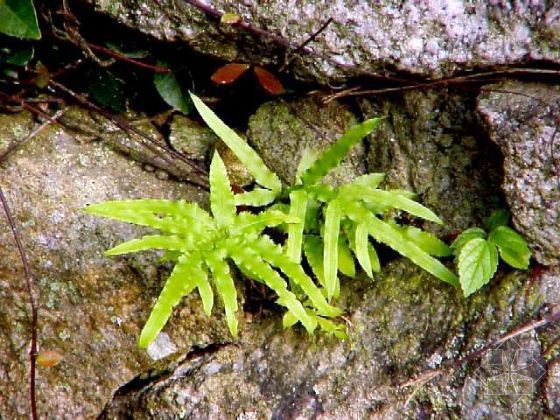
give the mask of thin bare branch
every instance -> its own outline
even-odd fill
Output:
[[[30,366],[29,381],[29,393],[31,417],[34,420],[38,419],[37,413],[36,394],[36,371],[38,315],[36,299],[34,295],[32,274],[30,268],[22,242],[14,219],[11,213],[7,200],[1,187],[0,188],[0,199],[16,244],[24,270],[25,276],[25,283],[29,298],[29,302],[31,310],[31,343],[29,353]]]

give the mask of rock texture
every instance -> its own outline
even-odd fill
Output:
[[[294,48],[308,38],[329,18],[334,19],[328,26],[309,46],[313,52],[291,60],[292,71],[305,80],[315,79],[325,83],[339,78],[371,72],[400,71],[431,77],[448,76],[460,71],[492,66],[523,64],[532,61],[560,62],[560,5],[555,2],[536,1],[526,2],[495,1],[481,2],[454,0],[419,2],[323,0],[313,2],[275,1],[270,2],[218,0],[214,1],[195,1],[221,12],[235,13],[245,21],[272,34],[279,35],[290,42]],[[233,25],[218,24],[217,19],[211,19],[184,0],[162,0],[158,2],[147,2],[134,0],[86,0],[97,10],[111,16],[122,23],[159,39],[182,42],[203,53],[229,61],[281,65],[287,48],[260,36],[256,37]]]
[[[305,150],[313,151],[319,153],[323,151],[353,125],[358,122],[355,116],[347,107],[335,102],[323,106],[318,100],[311,98],[291,101],[268,102],[262,105],[250,119],[249,124],[248,137],[251,144],[263,159],[267,165],[271,168],[287,183],[293,183],[300,160]],[[365,172],[365,155],[363,146],[357,145],[348,155],[339,166],[326,176],[325,181],[333,183],[346,183]]]
[[[485,87],[478,101],[478,110],[487,128],[491,138],[500,148],[503,154],[504,176],[502,187],[513,216],[515,226],[529,242],[535,257],[540,263],[548,265],[560,265],[560,134],[559,130],[560,110],[560,87],[516,82],[510,82]]]
[[[266,322],[244,336],[238,344],[192,352],[172,370],[162,371],[150,382],[134,381],[135,386],[122,389],[100,418],[384,418],[512,418],[538,418],[550,412],[536,390],[541,386],[546,364],[541,346],[541,334],[527,333],[516,337],[515,342],[537,361],[531,368],[518,372],[532,388],[525,386],[520,391],[532,391],[509,406],[485,391],[488,380],[498,374],[495,370],[484,373],[484,358],[475,358],[469,363],[462,364],[453,372],[445,364],[455,361],[497,337],[499,331],[505,331],[522,322],[543,304],[550,304],[549,310],[558,310],[559,271],[544,273],[533,283],[525,281],[525,276],[518,272],[501,276],[468,303],[456,292],[405,261],[397,261],[388,265],[373,283],[354,281],[343,288],[350,338],[347,344],[322,338],[312,339],[295,330],[281,332],[279,321]],[[445,374],[430,381],[407,387],[400,387],[408,378],[442,366]],[[543,387],[552,398],[557,393],[556,379]],[[514,355],[517,347],[504,347],[500,349]]]
[[[139,198],[182,198],[205,203],[206,194],[185,184],[159,179],[153,174],[142,170],[141,166],[116,153],[102,142],[72,137],[58,127],[50,126],[11,155],[0,167],[0,183],[8,198],[28,255],[39,300],[39,350],[54,350],[63,355],[62,363],[52,368],[39,368],[37,375],[38,405],[41,418],[94,418],[117,389],[154,364],[152,358],[160,359],[174,350],[189,348],[193,344],[218,342],[227,338],[227,328],[219,315],[210,319],[204,315],[196,297],[187,297],[166,331],[147,353],[136,348],[137,337],[169,269],[158,264],[155,253],[138,254],[122,258],[110,258],[103,255],[105,249],[144,233],[142,229],[85,214],[82,209],[89,203],[112,199]],[[0,214],[0,373],[0,418],[24,418],[28,412],[28,352],[30,336],[28,297],[24,284],[22,266],[2,210]],[[37,124],[28,114],[0,115],[0,153],[12,142],[24,138]],[[77,117],[81,111],[71,110]]]
[[[482,226],[483,221],[493,210],[505,206],[498,190],[501,178],[500,153],[479,128],[476,119],[475,108],[475,97],[457,92],[432,91],[407,92],[397,97],[378,99],[361,99],[360,105],[365,117],[378,116],[386,117],[381,127],[373,132],[367,143],[368,172],[387,172],[385,187],[405,189],[417,193],[419,201],[433,209],[445,221],[445,226],[435,226],[428,222],[425,227],[443,235],[457,232],[473,226]]]

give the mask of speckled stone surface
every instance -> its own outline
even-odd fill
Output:
[[[314,98],[305,98],[291,101],[285,100],[268,102],[262,105],[249,120],[249,128],[247,134],[250,143],[264,160],[267,165],[271,168],[286,182],[290,184],[294,182],[296,171],[303,153],[307,149],[318,154],[323,151],[353,125],[357,123],[357,119],[348,107],[336,102],[324,105]],[[357,176],[365,173],[365,152],[362,144],[358,144],[350,152],[344,160],[325,177],[325,182],[336,184],[348,182]]]
[[[50,126],[0,164],[0,184],[5,192],[20,230],[31,267],[39,304],[39,349],[55,350],[64,356],[61,363],[51,368],[39,368],[37,374],[37,402],[41,418],[94,418],[119,387],[154,364],[148,353],[136,348],[136,340],[170,267],[159,264],[155,251],[118,258],[103,256],[104,249],[146,233],[145,229],[88,215],[82,211],[87,204],[112,199],[149,198],[181,198],[205,204],[207,194],[185,184],[159,179],[154,174],[144,171],[140,165],[116,153],[104,143],[72,138],[58,126]],[[25,418],[28,412],[28,352],[30,333],[28,300],[21,263],[3,212],[0,211],[0,379],[0,417],[8,419]],[[152,357],[159,358],[170,353],[169,348],[184,351],[194,343],[201,344],[227,339],[227,328],[221,316],[206,318],[196,296],[190,296],[180,305],[167,328],[166,345],[152,348]],[[0,152],[14,140],[23,138],[38,124],[27,114],[0,115]]]
[[[454,371],[444,368],[444,374],[422,385],[398,386],[411,378],[464,356],[534,315],[544,304],[550,310],[558,310],[559,271],[543,273],[533,282],[526,282],[528,276],[518,272],[501,275],[473,299],[466,301],[456,292],[405,261],[391,262],[373,282],[354,280],[345,284],[342,304],[347,310],[350,339],[345,343],[323,338],[310,338],[301,331],[293,330],[282,332],[279,320],[265,322],[250,331],[236,344],[193,352],[171,370],[160,371],[152,381],[134,381],[135,386],[123,388],[101,415],[101,419],[130,418],[240,418],[246,419],[321,418],[541,418],[552,413],[542,396],[553,397],[558,389],[557,376],[542,383],[547,364],[541,334],[527,333],[516,337],[515,343],[538,360],[541,365],[517,372],[536,385],[512,406],[506,405],[496,396],[486,392],[487,379],[499,374],[494,370],[482,372],[484,358],[475,358]],[[515,347],[507,347],[508,355],[516,354]],[[550,354],[558,356],[557,343]],[[558,330],[546,339],[558,338]]]
[[[302,43],[328,19],[332,17],[334,21],[309,45],[316,53],[292,60],[292,71],[304,80],[316,79],[323,83],[356,74],[347,67],[356,67],[375,72],[396,70],[431,77],[449,76],[459,71],[502,65],[518,65],[533,61],[547,61],[560,63],[560,3],[544,1],[516,2],[500,0],[474,2],[465,0],[425,1],[324,0],[309,2],[291,1],[250,1],[216,0],[201,2],[223,12],[234,13],[258,27],[286,38],[296,45]],[[263,38],[250,35],[239,28],[219,24],[182,0],[162,0],[154,3],[137,0],[87,0],[96,10],[108,14],[121,23],[163,40],[184,42],[196,50],[229,61],[281,65],[284,59],[285,49]],[[334,65],[332,61],[338,62],[341,66]]]
[[[484,122],[492,140],[499,146],[503,154],[504,176],[502,187],[511,210],[515,227],[528,240],[536,258],[540,263],[548,265],[560,265],[560,134],[559,130],[560,108],[560,87],[541,84],[510,82],[485,87],[478,100],[478,111]]]

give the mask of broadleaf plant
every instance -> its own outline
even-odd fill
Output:
[[[162,233],[128,241],[107,251],[108,256],[154,249],[166,250],[168,259],[176,259],[176,264],[161,293],[140,335],[139,346],[145,348],[154,340],[169,318],[173,309],[184,296],[197,289],[203,303],[204,311],[210,316],[214,301],[214,287],[223,302],[228,326],[232,336],[237,336],[238,324],[235,314],[238,310],[236,289],[230,271],[230,261],[236,264],[243,272],[272,289],[278,296],[277,303],[288,309],[290,322],[301,322],[308,332],[312,333],[319,324],[325,324],[321,317],[333,317],[341,314],[340,310],[328,304],[322,292],[300,266],[285,255],[281,247],[263,232],[264,228],[289,223],[298,223],[298,219],[276,210],[268,210],[255,214],[247,212],[237,213],[233,195],[224,164],[216,151],[210,167],[210,214],[196,204],[183,201],[147,200],[111,201],[91,205],[85,210],[89,213],[156,229]],[[298,296],[292,291],[285,277],[297,287]],[[305,296],[305,303],[300,297]]]
[[[488,232],[480,228],[470,228],[461,233],[455,240],[451,246],[456,259],[461,287],[465,298],[480,289],[492,279],[498,267],[498,255],[509,265],[518,269],[528,269],[531,253],[523,237],[507,226],[509,219],[509,213],[503,209],[494,213],[486,222]]]

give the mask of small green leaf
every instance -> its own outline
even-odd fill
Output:
[[[124,81],[116,76],[111,72],[107,70],[98,70],[88,72],[88,84],[86,89],[88,93],[94,101],[101,105],[109,108],[113,111],[119,113],[126,111],[126,86]]]
[[[123,243],[115,247],[105,251],[105,255],[112,256],[152,249],[162,249],[172,251],[180,251],[185,249],[189,245],[193,245],[188,243],[185,239],[178,236],[148,235],[138,239],[134,239]]]
[[[217,116],[213,111],[204,104],[202,100],[192,93],[191,98],[196,108],[203,119],[206,123],[226,144],[246,167],[259,184],[279,194],[282,186],[281,182],[277,175],[268,169],[258,154],[238,135],[222,121]]]
[[[259,207],[267,205],[273,202],[276,197],[276,193],[270,190],[261,188],[254,189],[254,190],[234,195],[235,206],[246,206]]]
[[[192,103],[187,95],[185,94],[174,73],[170,72],[171,73],[158,73],[154,74],[154,85],[163,100],[172,107],[179,110],[185,114],[189,114],[192,109]]]
[[[475,238],[466,243],[461,250],[458,259],[458,268],[460,283],[465,297],[467,297],[488,283],[495,273],[498,265],[498,253],[495,245],[487,240],[480,238]]]
[[[189,258],[187,255],[180,257],[157,300],[157,301],[146,323],[141,332],[138,344],[139,348],[146,348],[157,336],[171,315],[173,309],[183,297],[190,293],[197,285],[201,277],[204,277],[205,273],[200,269],[200,260],[195,258]]]
[[[35,9],[31,0],[0,0],[0,33],[24,39],[33,39],[37,40],[41,38],[41,35],[37,20]]]
[[[229,265],[224,259],[224,255],[216,255],[213,253],[205,258],[206,263],[210,269],[218,292],[223,302],[226,315],[226,318],[229,330],[232,336],[236,337],[238,333],[238,322],[236,317],[236,313],[238,309],[237,298],[237,293],[234,282],[230,274]]]
[[[376,189],[379,185],[385,178],[385,173],[370,173],[368,174],[362,175],[354,179],[350,184],[355,185],[365,186],[372,189]]]
[[[0,62],[2,62],[13,65],[22,67],[28,64],[33,57],[34,53],[34,47],[29,46],[18,49],[7,51],[5,56],[0,56]]]
[[[341,215],[340,202],[337,200],[333,200],[328,205],[325,212],[324,239],[324,272],[328,299],[330,300],[335,294],[337,288],[338,278],[337,274],[338,256],[338,239],[340,227]]]
[[[301,183],[301,177],[304,172],[317,160],[317,154],[315,151],[306,148],[304,150],[296,171],[296,185]]]
[[[442,241],[430,233],[413,226],[400,226],[400,230],[405,238],[413,242],[424,251],[431,255],[439,257],[446,257],[452,255],[452,251],[450,247]]]
[[[211,286],[208,280],[207,271],[201,270],[200,274],[197,280],[197,288],[203,304],[203,310],[207,316],[211,316],[213,306],[214,302],[214,294]]]
[[[327,173],[338,165],[354,145],[358,143],[374,129],[380,122],[382,118],[373,118],[365,121],[352,127],[326,150],[322,153],[316,161],[302,174],[301,179],[304,185],[312,185],[318,183]]]
[[[508,226],[510,216],[509,211],[503,209],[494,212],[486,221],[485,224],[489,232],[501,226]]]
[[[515,268],[520,269],[528,269],[531,252],[526,242],[522,236],[509,227],[503,225],[494,229],[490,234],[488,240],[498,246],[498,249],[501,257],[506,263]]]
[[[234,201],[234,195],[232,191],[225,166],[218,152],[216,150],[210,166],[209,178],[210,186],[210,205],[213,215],[217,222],[218,226],[229,226],[233,224],[236,213]]]
[[[326,289],[326,284],[324,275],[323,264],[323,244],[320,238],[314,235],[305,235],[303,247],[305,256],[312,270],[320,285]]]
[[[297,190],[290,193],[290,215],[299,219],[300,222],[289,225],[288,230],[287,249],[286,253],[289,258],[296,263],[300,263],[301,259],[301,251],[303,240],[304,223],[306,215],[308,197],[305,191],[301,190]]]
[[[339,236],[338,247],[338,270],[346,276],[351,278],[355,277],[355,268],[354,259],[351,252],[347,241],[343,236]]]
[[[363,223],[359,223],[356,228],[355,233],[355,251],[357,259],[365,273],[371,278],[373,278],[373,274],[372,272],[373,268],[368,250],[369,240],[369,233],[367,227],[367,225]]]
[[[483,229],[479,228],[470,228],[465,230],[460,234],[456,238],[451,245],[451,249],[452,249],[455,256],[458,256],[463,246],[470,241],[477,238],[482,238],[482,239],[486,238],[486,233]]]

